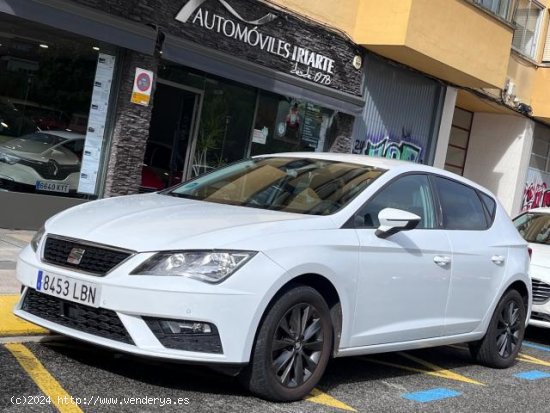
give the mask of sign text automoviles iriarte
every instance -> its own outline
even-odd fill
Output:
[[[259,23],[250,28],[249,22],[243,19],[224,1],[225,7],[240,20],[246,23],[246,25],[199,7],[191,21],[191,23],[207,30],[214,31],[225,36],[247,44],[250,46],[283,58],[289,60],[292,65],[289,73],[325,85],[330,85],[334,74],[335,64],[334,60],[322,54],[314,52],[308,49],[264,33],[257,28],[261,25],[268,23],[275,19],[275,15],[269,15],[253,23]],[[185,23],[191,19],[189,3],[177,14],[176,19]]]

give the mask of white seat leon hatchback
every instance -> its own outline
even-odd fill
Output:
[[[105,199],[74,207],[51,218],[18,257],[17,276],[25,289],[13,312],[20,317],[58,333],[122,352],[207,365],[236,374],[255,396],[277,401],[297,400],[308,394],[322,376],[330,358],[419,348],[467,342],[476,361],[499,369],[512,365],[521,345],[531,303],[528,246],[492,194],[481,187],[458,176],[432,167],[378,158],[339,154],[290,153],[255,157],[216,170],[159,193]]]

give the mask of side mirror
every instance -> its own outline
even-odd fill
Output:
[[[380,238],[386,238],[398,232],[416,228],[421,219],[418,215],[402,210],[391,208],[385,208],[379,212],[378,217],[380,225],[374,234]]]

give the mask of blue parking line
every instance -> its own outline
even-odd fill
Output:
[[[523,341],[523,346],[540,350],[548,352],[550,352],[550,347],[548,346],[543,345],[530,342],[526,341]]]
[[[461,395],[462,393],[452,390],[444,388],[436,388],[428,390],[402,394],[401,396],[406,399],[422,403],[435,401],[452,397],[456,397]]]
[[[546,378],[550,378],[550,374],[542,371],[536,370],[531,370],[533,371],[529,371],[516,374],[514,376],[521,379],[533,381],[531,380],[537,380]]]

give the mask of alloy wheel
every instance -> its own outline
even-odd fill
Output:
[[[503,308],[498,318],[497,325],[496,342],[499,355],[504,358],[510,357],[515,351],[520,341],[520,333],[521,329],[520,320],[520,309],[518,305],[515,301],[509,301]]]
[[[292,388],[300,386],[309,379],[317,367],[322,354],[324,334],[320,316],[315,307],[310,304],[301,303],[294,306],[288,310],[279,322],[275,330],[272,342],[272,369],[280,383],[285,387]]]

